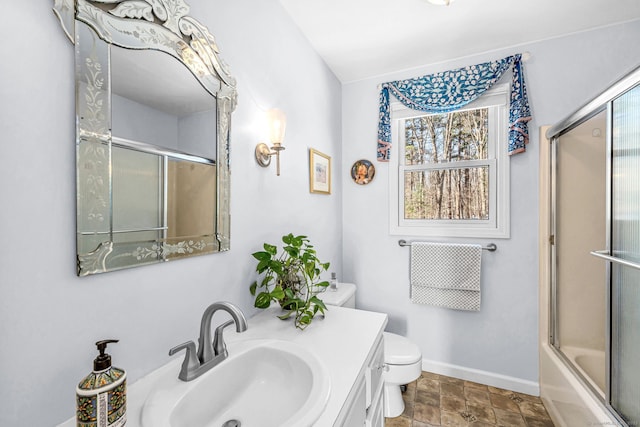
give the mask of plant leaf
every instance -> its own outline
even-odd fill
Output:
[[[303,325],[307,325],[311,323],[312,317],[306,312],[300,316],[298,320],[299,323]]]
[[[269,244],[267,243],[266,242],[263,246],[266,252],[270,254],[272,256],[276,256],[277,254],[277,247]]]
[[[299,258],[299,250],[297,247],[291,246],[287,246],[283,248],[284,250],[290,257],[295,258]]]
[[[272,281],[273,277],[272,275],[268,274],[266,274],[261,283],[261,287],[268,287],[269,283]]]
[[[268,266],[276,275],[281,276],[283,273],[283,266],[281,262],[276,260],[271,260],[268,262]]]
[[[260,261],[271,258],[271,254],[267,252],[263,251],[259,251],[252,254],[253,257]]]
[[[265,271],[270,265],[270,259],[261,259],[256,267],[256,271],[259,273],[261,273]]]
[[[258,308],[264,309],[269,307],[271,303],[271,295],[267,292],[262,292],[256,297],[254,305],[257,309]]]
[[[282,287],[278,285],[270,292],[271,298],[278,300],[282,299],[285,297],[285,293],[282,288]]]
[[[288,319],[292,315],[294,311],[292,310],[282,315],[276,316],[282,320],[284,320]]]
[[[322,310],[326,309],[326,305],[325,304],[321,299],[316,296],[312,296],[310,299],[310,302],[321,308]]]
[[[254,281],[250,286],[250,291],[251,295],[255,296],[256,291],[257,287],[257,281]]]
[[[299,249],[302,245],[304,240],[304,236],[294,236],[296,237],[292,237],[291,242],[292,245],[298,247]]]

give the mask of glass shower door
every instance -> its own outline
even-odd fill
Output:
[[[626,423],[631,426],[640,426],[640,119],[640,85],[613,101],[612,116],[611,240],[610,244],[611,268],[611,309],[610,404]]]

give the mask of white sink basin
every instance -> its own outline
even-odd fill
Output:
[[[330,386],[329,374],[323,364],[310,352],[298,345],[287,341],[273,340],[247,340],[228,345],[229,357],[194,381],[182,382],[177,378],[181,359],[165,371],[154,387],[142,410],[142,427],[225,427],[230,426],[253,427],[312,426],[323,411],[329,396]],[[233,424],[230,420],[236,420],[240,424]]]

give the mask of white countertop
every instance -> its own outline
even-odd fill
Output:
[[[379,334],[383,332],[387,322],[386,314],[365,311],[340,307],[329,306],[326,317],[316,316],[311,324],[303,331],[295,328],[292,319],[282,321],[275,316],[281,312],[279,308],[272,307],[259,313],[248,320],[248,330],[242,333],[237,333],[229,327],[225,332],[225,340],[229,347],[230,358],[232,357],[233,343],[248,339],[277,339],[290,341],[302,346],[313,353],[327,368],[331,377],[331,392],[324,411],[313,427],[332,427]],[[140,419],[141,409],[158,376],[167,370],[174,370],[177,377],[183,357],[183,352],[167,364],[129,386],[127,390],[127,427],[141,427]],[[75,427],[75,417],[58,426],[59,427]],[[194,331],[194,337],[198,336],[198,331]]]

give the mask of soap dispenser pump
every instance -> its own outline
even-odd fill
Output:
[[[107,344],[117,343],[118,340],[109,339],[95,342],[99,353],[93,363],[93,372],[86,376],[78,385],[76,389],[76,410],[77,427],[123,427],[126,423],[126,371],[112,366],[110,355],[106,353]]]

